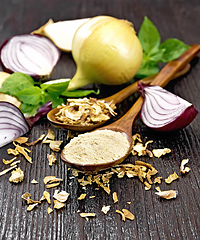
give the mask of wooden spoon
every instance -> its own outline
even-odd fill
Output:
[[[134,121],[138,115],[142,107],[143,102],[143,98],[139,97],[138,99],[126,114],[118,120],[117,121],[110,124],[99,129],[97,130],[110,130],[120,132],[126,136],[130,144],[129,149],[125,155],[119,159],[101,164],[95,164],[91,162],[91,164],[87,164],[85,165],[81,163],[79,164],[75,164],[67,159],[65,157],[63,150],[61,154],[61,159],[71,166],[78,168],[84,171],[97,171],[106,169],[118,164],[125,160],[130,153],[132,146],[132,129]],[[166,85],[172,78],[173,80],[173,76],[189,62],[200,49],[200,45],[193,45],[190,49],[186,51],[183,55],[176,60],[169,62],[159,73],[151,83],[150,85],[157,85],[162,87]]]
[[[47,117],[51,124],[55,126],[55,127],[67,129],[76,131],[81,132],[90,131],[95,129],[105,124],[108,120],[107,121],[103,121],[90,125],[80,125],[66,124],[59,121],[55,118],[55,115],[59,112],[59,108],[53,108],[47,115]],[[128,97],[134,93],[138,90],[137,85],[139,83],[135,82],[134,83],[125,88],[113,95],[106,98],[100,99],[103,100],[104,100],[109,103],[110,102],[112,101],[113,104],[117,105]],[[188,64],[184,66],[184,68],[179,71],[174,75],[173,76],[171,80],[174,79],[175,79],[183,75],[187,72],[188,72],[190,68],[190,64],[188,62]],[[150,84],[153,80],[155,78],[156,74],[145,78],[142,80],[144,84]]]

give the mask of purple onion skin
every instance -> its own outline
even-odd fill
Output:
[[[143,80],[139,81],[138,80],[137,88],[138,86],[138,91],[143,98],[145,98],[144,88],[147,86],[151,86],[146,84],[145,84],[141,81]]]
[[[170,132],[185,128],[187,126],[193,121],[196,116],[197,116],[198,112],[192,104],[191,106],[186,109],[176,120],[162,127],[158,128],[150,128],[156,131],[163,132]]]
[[[26,118],[26,120],[31,128],[34,124],[36,122],[42,117],[46,116],[48,112],[52,109],[52,103],[53,102],[49,101],[43,105],[39,108],[38,107],[37,113],[36,115],[32,117]]]
[[[2,61],[1,62],[1,57],[0,59],[0,63],[2,68],[4,72],[6,72],[10,74],[11,74],[14,72],[10,69],[6,68]],[[43,78],[48,78],[49,76],[32,75],[31,75],[30,76],[36,80],[45,79]],[[1,56],[1,51],[3,47],[7,44],[9,40],[13,38],[12,37],[9,39],[6,39],[0,47],[0,54]],[[56,49],[60,52],[59,53],[61,57],[61,52],[59,48],[54,45]],[[38,34],[33,34],[39,37],[43,38],[45,37]],[[51,41],[50,39],[47,40]],[[55,64],[54,68],[56,66]],[[17,35],[13,36],[14,37]],[[53,41],[52,43],[54,44]],[[53,69],[52,70],[53,72]]]

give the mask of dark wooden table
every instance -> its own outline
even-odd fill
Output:
[[[186,239],[190,240],[200,239],[200,124],[200,114],[186,129],[169,134],[158,134],[148,129],[137,119],[133,128],[133,133],[140,133],[143,139],[154,140],[152,147],[157,148],[167,147],[171,149],[171,153],[160,159],[144,157],[131,156],[125,161],[133,163],[138,159],[150,163],[159,171],[159,175],[165,178],[174,171],[180,175],[179,179],[168,185],[163,181],[160,185],[161,190],[173,189],[179,191],[176,199],[170,200],[160,199],[155,193],[155,188],[145,192],[144,185],[136,178],[130,178],[125,177],[120,179],[115,175],[110,181],[111,195],[107,194],[103,189],[96,190],[97,185],[88,185],[84,191],[76,179],[68,169],[67,165],[60,159],[60,153],[55,153],[58,159],[57,163],[49,167],[46,155],[51,152],[47,145],[41,144],[31,147],[32,164],[28,163],[22,156],[20,166],[25,174],[24,181],[15,185],[9,182],[10,173],[0,177],[0,239],[45,240],[78,239],[127,239],[138,239],[142,240],[151,239]],[[134,26],[137,32],[145,16],[154,22],[161,35],[162,41],[168,38],[177,38],[188,44],[200,43],[200,1],[194,0],[173,0],[169,1],[157,0],[151,1],[147,0],[135,1],[125,0],[111,1],[73,0],[1,0],[0,13],[0,44],[13,35],[29,33],[47,22],[50,17],[55,21],[89,17],[103,14],[125,19],[134,22]],[[43,178],[48,175],[54,175],[63,179],[61,186],[57,189],[66,191],[70,193],[70,197],[62,210],[56,211],[48,215],[47,211],[48,203],[44,202],[32,211],[27,213],[27,204],[21,199],[21,195],[26,192],[30,192],[35,200],[40,199],[45,189]],[[169,84],[166,88],[194,104],[200,112],[200,82],[199,78],[200,72],[200,64],[197,58],[194,62],[191,71],[183,77]],[[60,61],[51,77],[53,79],[64,77],[72,77],[77,69],[70,54],[63,53]],[[56,129],[49,125],[45,118],[34,126],[29,136],[31,141],[39,137],[42,133],[46,134],[49,128],[55,131],[56,139],[66,141],[67,131]],[[182,177],[179,173],[180,163],[183,158],[188,158],[191,171]],[[124,209],[130,210],[135,216],[134,220],[122,221],[121,216],[114,211]],[[7,148],[14,146],[10,144],[0,149],[0,171],[6,168],[1,159],[8,159]],[[78,210],[85,212],[95,212],[96,216],[88,221],[80,217]],[[128,98],[120,107],[124,113],[131,105],[134,98]],[[111,205],[111,209],[105,216],[101,211],[102,205]],[[112,195],[113,191],[117,192],[119,202],[113,205]],[[86,199],[82,201],[76,200],[82,192],[88,193]],[[36,179],[40,183],[35,185],[31,184],[31,179]],[[119,88],[108,88],[111,93]],[[54,189],[48,189],[52,196]],[[100,86],[104,95],[104,87]],[[97,196],[90,199],[89,196]]]

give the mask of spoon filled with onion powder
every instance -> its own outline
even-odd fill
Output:
[[[83,171],[98,171],[102,170],[107,169],[115,165],[119,164],[126,159],[130,152],[132,147],[132,128],[133,124],[141,109],[144,101],[142,95],[129,110],[126,114],[115,122],[111,124],[94,131],[81,134],[74,138],[66,145],[62,151],[61,155],[61,159],[68,164]],[[193,45],[190,49],[186,51],[183,55],[176,60],[169,62],[159,73],[151,83],[150,85],[155,85],[163,87],[172,79],[174,75],[184,67],[194,56],[194,52],[197,53],[200,49],[200,45]]]

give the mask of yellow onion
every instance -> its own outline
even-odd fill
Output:
[[[89,84],[92,83],[96,83],[110,85],[121,85],[131,80],[135,75],[139,69],[142,61],[142,47],[133,27],[133,24],[126,20],[122,20],[108,16],[99,16],[92,18],[78,28],[74,36],[72,44],[72,54],[78,69],[69,84],[68,90],[74,90]]]

